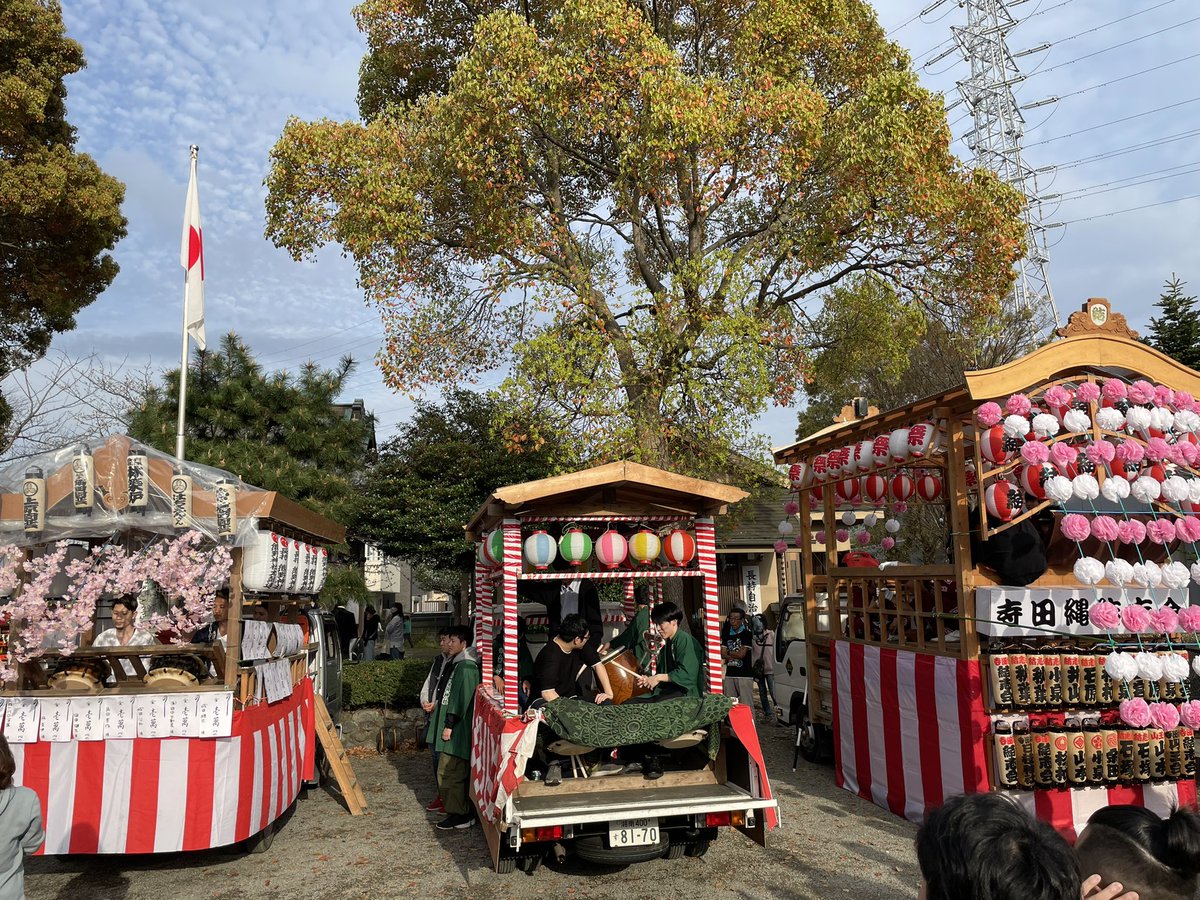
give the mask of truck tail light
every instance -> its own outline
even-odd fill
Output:
[[[564,827],[560,825],[522,829],[521,834],[521,838],[522,842],[532,842],[558,840],[564,837]]]
[[[707,813],[705,817],[705,827],[719,827],[724,826],[741,827],[745,825],[746,821],[746,817],[744,811],[723,811]]]

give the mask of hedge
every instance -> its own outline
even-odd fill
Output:
[[[402,660],[380,660],[347,664],[343,668],[343,685],[342,696],[343,708],[379,707],[408,708],[418,704],[420,690],[433,662],[429,659],[406,659]]]

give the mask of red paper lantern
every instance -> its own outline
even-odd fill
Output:
[[[1018,468],[1018,480],[1025,493],[1038,500],[1042,500],[1046,497],[1043,474],[1043,467],[1039,465],[1028,465]]]
[[[1001,425],[995,425],[982,434],[979,439],[981,453],[985,460],[995,465],[1003,464],[1008,459],[1008,452],[1004,447],[1004,433]]]
[[[926,473],[918,477],[916,481],[916,490],[921,499],[927,502],[932,502],[936,500],[941,496],[942,490],[942,481],[940,477],[934,474]]]
[[[861,493],[866,500],[874,504],[881,504],[887,496],[888,490],[888,479],[880,474],[870,474],[863,477],[861,481]]]
[[[985,506],[989,514],[1000,521],[1006,522],[1010,520],[1021,511],[1023,504],[1020,491],[1007,481],[999,480],[987,486],[985,490]]]
[[[841,480],[837,484],[835,490],[839,500],[846,503],[857,503],[860,497],[860,489],[859,480],[855,478]]]
[[[695,556],[696,548],[695,538],[688,532],[678,529],[674,529],[662,540],[662,551],[668,561],[672,566],[679,567],[687,566]]]
[[[916,487],[912,478],[904,473],[899,473],[892,478],[890,488],[891,496],[893,500],[903,502],[909,500],[915,492]]]

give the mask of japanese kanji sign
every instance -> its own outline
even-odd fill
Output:
[[[1123,588],[1102,586],[1095,588],[1031,588],[989,587],[976,589],[977,632],[994,637],[1050,636],[1049,631],[1075,635],[1106,634],[1105,630],[1090,624],[1088,611],[1091,605],[1101,600],[1109,601],[1120,607],[1135,603],[1151,611],[1166,606],[1178,610],[1189,605],[1188,589],[1147,589],[1134,586]]]

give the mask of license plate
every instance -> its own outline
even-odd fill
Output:
[[[659,828],[657,818],[611,821],[609,831],[610,848],[650,845],[658,844],[659,838]]]

